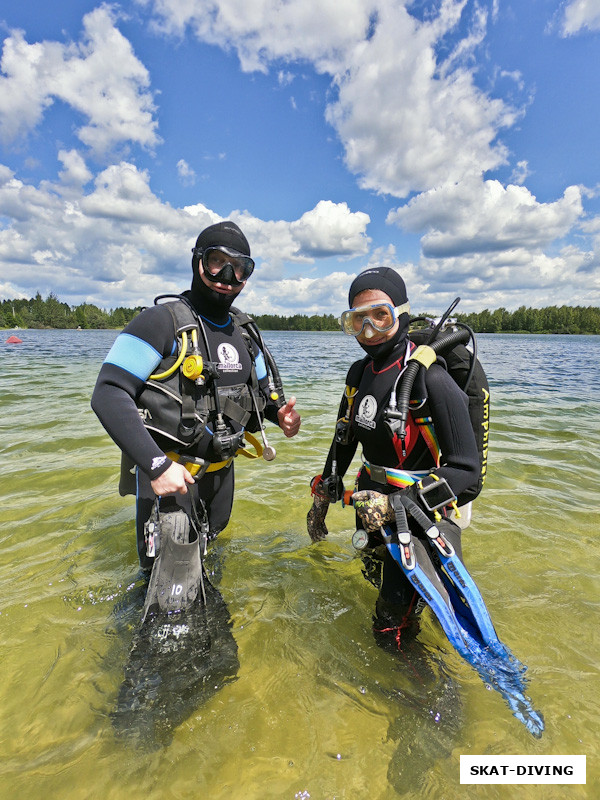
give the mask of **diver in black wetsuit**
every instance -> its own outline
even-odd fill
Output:
[[[424,487],[443,477],[456,496],[479,481],[480,467],[477,446],[469,418],[467,398],[440,363],[420,372],[411,397],[411,409],[415,409],[426,399],[434,427],[417,424],[418,411],[411,410],[405,436],[401,439],[391,429],[385,417],[394,385],[414,346],[408,339],[409,307],[404,281],[392,268],[373,268],[360,273],[349,288],[349,311],[342,315],[343,330],[354,337],[369,357],[351,365],[346,382],[348,387],[357,387],[356,393],[349,396],[348,389],[341,405],[338,419],[349,419],[345,430],[334,438],[322,475],[312,480],[314,502],[307,518],[309,535],[314,542],[327,536],[325,518],[330,502],[340,499],[343,492],[342,479],[349,467],[359,443],[362,447],[364,463],[357,477],[356,488],[363,503],[355,502],[358,526],[368,529],[370,511],[367,490],[380,496],[403,491],[418,499],[414,482],[419,479]],[[419,604],[414,590],[386,549],[382,548],[383,566],[377,609],[380,629],[387,625],[403,626],[415,618]],[[460,556],[460,528],[448,519],[444,524],[444,532]],[[381,515],[389,512],[388,498],[384,497]],[[412,533],[422,533],[410,517]],[[385,521],[393,524],[394,518],[392,513]]]
[[[255,268],[247,239],[235,223],[228,221],[212,225],[201,232],[193,249],[191,290],[166,302],[149,307],[129,323],[115,341],[99,373],[91,406],[137,476],[134,485],[120,491],[136,494],[136,525],[138,550],[141,566],[148,571],[154,562],[145,539],[145,526],[153,511],[156,497],[167,498],[166,506],[175,504],[190,514],[192,504],[201,501],[208,518],[209,538],[214,538],[227,524],[231,513],[234,489],[233,457],[241,450],[243,431],[259,431],[263,416],[279,426],[287,437],[295,436],[301,424],[293,396],[284,404],[269,384],[267,367],[269,360],[259,344],[262,340],[256,328],[254,338],[244,335],[243,324],[235,324],[232,305]],[[187,352],[191,354],[191,373],[185,373],[186,362],[172,370],[181,344],[182,329],[192,341]],[[195,479],[186,465],[201,465]]]

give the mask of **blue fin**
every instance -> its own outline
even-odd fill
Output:
[[[514,668],[525,672],[525,668],[499,639],[487,608],[476,583],[446,537],[413,500],[406,496],[400,496],[401,504],[407,509],[426,534],[428,542],[441,564],[440,576],[449,595],[456,615],[469,630],[473,638],[480,640],[483,646],[487,647],[497,656],[511,661]]]
[[[421,558],[428,558],[430,566],[441,580],[437,587],[419,563],[407,523],[397,535],[385,527],[381,529],[387,549],[413,587],[432,609],[449,641],[463,659],[473,666],[485,683],[500,693],[517,719],[522,722],[533,736],[540,738],[544,730],[543,716],[533,708],[531,700],[526,696],[527,685],[524,675],[526,668],[498,638],[486,606],[474,581],[447,541],[441,535],[441,542],[436,543],[436,552],[443,569],[439,571],[423,547]],[[403,519],[396,508],[397,523]],[[433,526],[426,516],[428,528]],[[434,536],[429,535],[430,545]]]
[[[400,545],[393,541],[393,536],[386,530],[384,536],[386,546],[392,557],[400,566],[408,580],[423,599],[427,602],[434,612],[450,642],[463,658],[468,659],[470,642],[464,637],[464,630],[457,619],[448,595],[444,596],[433,583],[416,559],[414,565],[410,567],[404,565],[401,557]]]

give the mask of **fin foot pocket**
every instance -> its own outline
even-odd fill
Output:
[[[171,538],[175,543],[186,544],[190,542],[190,532],[191,530],[190,519],[186,512],[181,509],[174,511],[169,511],[160,515],[161,527],[161,532],[162,536]]]
[[[181,510],[161,514],[161,534],[160,549],[152,570],[142,617],[142,623],[151,611],[168,613],[182,611],[190,607],[197,599],[203,584],[203,569],[200,553],[198,536],[187,514]]]

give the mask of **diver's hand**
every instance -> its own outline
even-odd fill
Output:
[[[394,520],[394,512],[389,501],[389,496],[372,490],[364,490],[353,493],[352,498],[352,503],[363,524],[364,530],[370,532],[378,531],[382,526]]]
[[[296,399],[293,395],[288,400],[285,405],[280,408],[277,413],[279,427],[282,429],[286,437],[290,438],[296,435],[300,429],[301,421],[301,417],[295,409]]]
[[[324,540],[328,534],[328,530],[325,524],[325,519],[330,503],[329,499],[315,495],[313,500],[313,504],[307,515],[307,529],[310,537],[313,542]]]
[[[194,483],[194,478],[184,466],[178,463],[172,462],[165,472],[151,482],[152,489],[157,496],[162,496],[175,493],[186,494],[188,490],[186,485]]]

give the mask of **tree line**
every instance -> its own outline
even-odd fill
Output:
[[[567,334],[600,334],[600,308],[591,306],[568,306],[536,308],[521,306],[516,311],[510,312],[503,308],[492,311],[486,309],[482,312],[456,315],[456,320],[468,324],[476,333],[522,333]]]
[[[492,311],[486,309],[479,313],[457,314],[452,318],[468,325],[477,333],[535,333],[558,334],[600,334],[600,307],[585,307],[555,306],[538,309],[522,306],[512,313],[503,308]],[[295,315],[290,318],[276,315],[256,315],[254,318],[261,329],[266,330],[321,331],[340,331],[339,318],[330,314],[322,316]],[[435,317],[431,313],[419,316]]]
[[[141,308],[128,308],[120,307],[107,311],[99,308],[95,305],[86,303],[76,306],[72,306],[60,301],[54,293],[50,293],[44,301],[38,291],[34,299],[25,299],[3,300],[0,305],[0,327],[9,328],[18,328],[97,329],[119,329],[123,327],[140,312]]]
[[[132,308],[119,307],[108,311],[87,303],[75,306],[60,302],[53,292],[44,300],[38,292],[33,299],[3,300],[0,304],[0,328],[121,329],[141,311],[142,307]],[[455,315],[458,321],[467,324],[477,333],[536,333],[559,334],[600,334],[600,307],[588,307],[555,306],[538,309],[522,306],[512,313],[503,308],[492,311],[486,309],[481,312]],[[339,319],[332,314],[311,316],[300,314],[289,316],[268,314],[253,316],[261,330],[310,331],[340,331]]]

